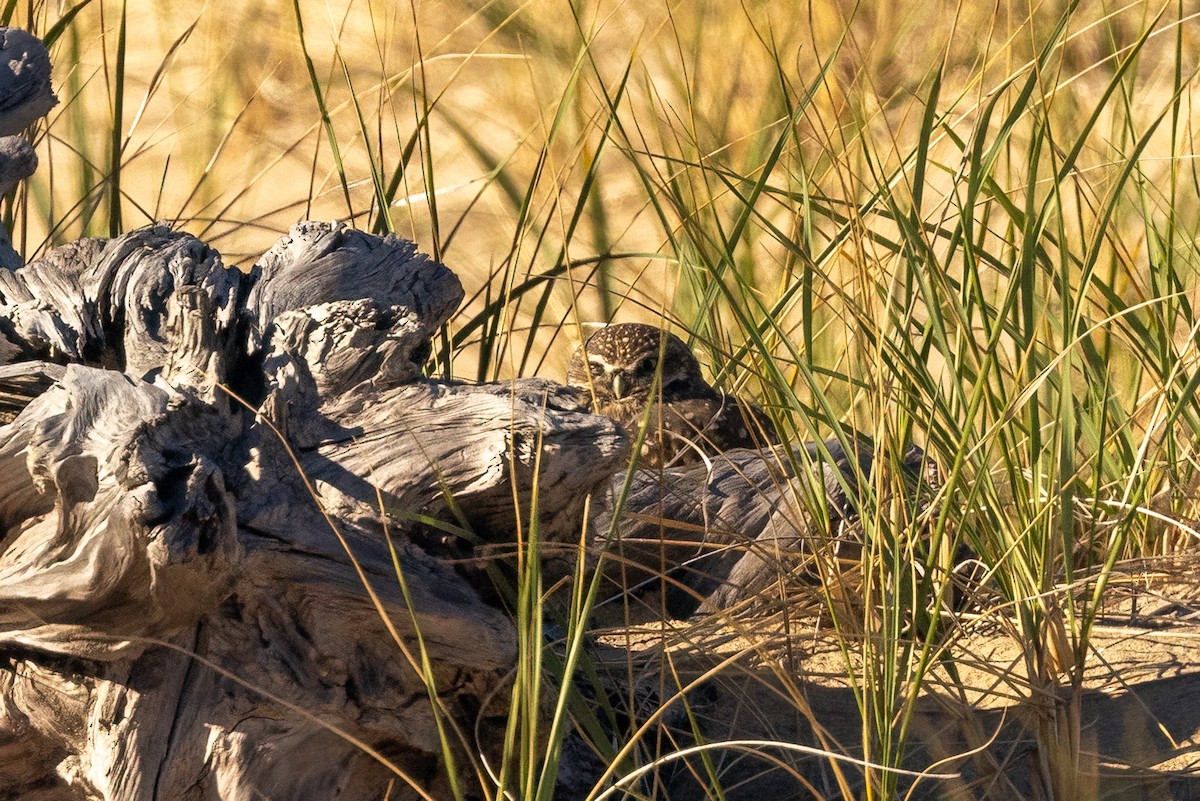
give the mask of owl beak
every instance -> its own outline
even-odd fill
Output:
[[[623,389],[626,388],[622,386],[623,382],[622,379],[623,377],[621,373],[617,372],[612,374],[612,392],[614,399],[622,399],[624,395]]]

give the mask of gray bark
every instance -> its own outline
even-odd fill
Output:
[[[621,468],[627,441],[613,422],[588,414],[578,393],[545,381],[476,386],[429,380],[420,373],[432,335],[462,298],[456,277],[403,240],[373,237],[332,224],[298,225],[248,276],[225,267],[216,253],[193,238],[158,226],[110,240],[77,242],[19,270],[0,272],[6,367],[0,368],[0,401],[12,420],[0,428],[0,750],[0,795],[57,798],[380,798],[394,781],[393,799],[414,796],[406,781],[445,791],[440,740],[426,682],[405,656],[427,651],[439,713],[470,734],[481,699],[504,691],[517,650],[508,616],[483,600],[473,578],[423,547],[443,543],[431,522],[466,524],[487,540],[511,542],[517,514],[528,515],[536,464],[540,515],[546,530],[577,538],[583,526],[583,499]],[[460,765],[493,748],[449,735]]]
[[[680,618],[722,610],[772,595],[768,590],[817,577],[811,563],[815,553],[840,554],[861,544],[859,485],[875,472],[877,455],[871,439],[846,427],[848,451],[838,438],[787,450],[782,446],[762,451],[735,448],[704,461],[666,470],[638,470],[632,475],[627,496],[617,509],[611,501],[619,496],[626,475],[617,476],[591,524],[597,535],[596,550],[605,554],[605,588],[610,594],[600,605],[628,605],[621,615],[631,614],[634,619],[666,616]],[[917,446],[910,446],[898,465],[909,499],[929,498],[939,482],[936,467]]]
[[[7,195],[36,170],[37,158],[32,144],[19,134],[49,112],[58,101],[51,88],[51,67],[48,53],[40,40],[22,29],[0,28],[0,196]],[[12,245],[9,232],[0,225],[0,270],[14,270],[24,262]],[[0,357],[4,354],[0,342]]]
[[[26,31],[13,28],[0,28],[0,138],[19,133],[47,114],[58,102],[51,86],[51,65],[47,51],[41,41]]]

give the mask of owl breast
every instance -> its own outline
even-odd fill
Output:
[[[653,468],[686,465],[734,448],[759,448],[777,441],[770,422],[761,410],[727,395],[713,392],[711,396],[695,397],[650,403],[648,409],[645,401],[630,399],[603,404],[598,411],[621,424],[632,439],[637,437],[644,418],[647,429],[637,456],[638,467]]]

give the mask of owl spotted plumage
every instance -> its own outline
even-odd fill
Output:
[[[733,448],[756,448],[776,441],[774,430],[762,409],[712,388],[704,379],[700,366],[686,344],[674,335],[650,325],[627,323],[608,326],[593,334],[571,358],[566,383],[593,394],[596,412],[615,419],[633,436],[644,418],[648,428],[637,464],[648,468],[688,463]]]

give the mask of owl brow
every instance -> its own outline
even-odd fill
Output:
[[[588,360],[590,365],[602,367],[601,368],[606,371],[611,371],[614,369],[612,364],[601,357],[589,355]]]

